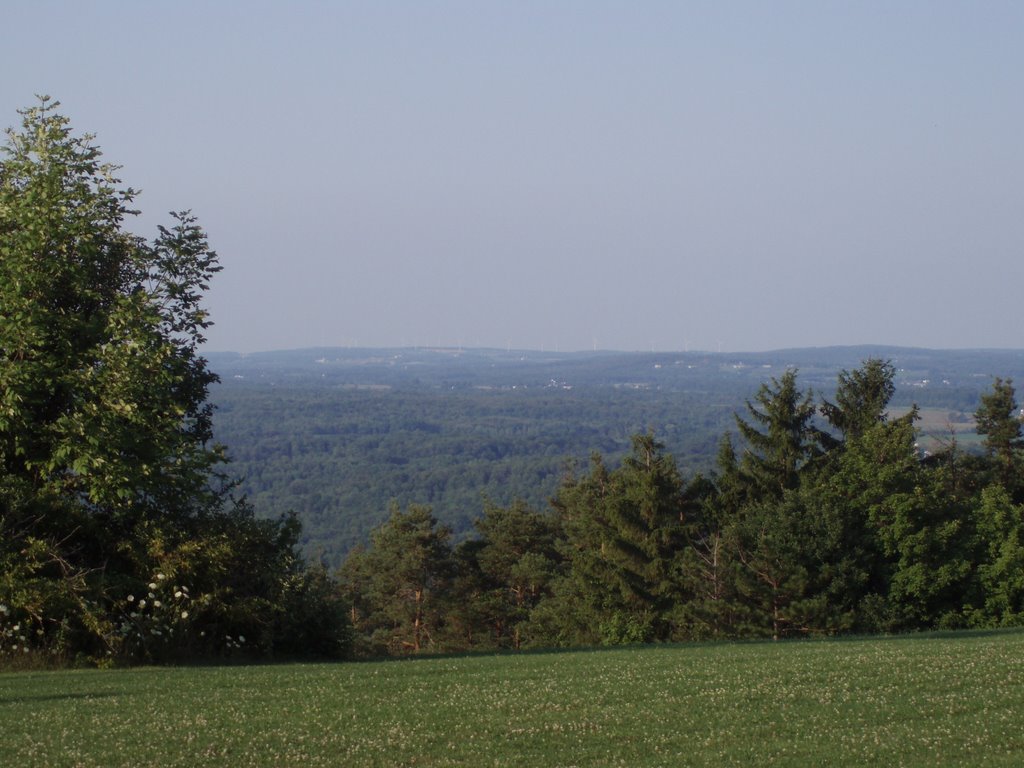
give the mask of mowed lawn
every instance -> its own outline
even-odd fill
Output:
[[[306,766],[409,766],[946,765],[1024,766],[1024,631],[830,641],[691,645],[359,663],[1,673],[0,678],[0,764],[7,766]]]

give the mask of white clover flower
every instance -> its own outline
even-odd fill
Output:
[[[135,601],[135,597],[132,593],[127,596],[127,601],[130,603]]]
[[[245,642],[245,638],[244,635],[240,635],[239,634],[238,639],[240,643],[244,643]]]
[[[18,631],[20,628],[20,623],[16,624],[12,627],[13,632],[14,631]]]
[[[153,604],[154,607],[156,608],[160,608],[162,604],[161,601],[157,600],[155,600]]]
[[[0,613],[4,614],[8,614],[9,610],[7,605],[0,603]]]
[[[157,588],[157,584],[154,582],[152,582],[148,584],[148,588],[151,590],[155,590]]]
[[[29,652],[29,648],[27,646],[23,646],[22,649],[24,653],[28,653]]]
[[[131,612],[130,615],[130,617],[135,618],[139,615],[138,614],[137,612]]]
[[[203,631],[200,632],[200,637],[205,637],[206,633],[204,629]]]
[[[143,599],[139,601],[138,606],[141,609],[145,608],[146,604],[146,601],[147,600]]]
[[[181,614],[181,619],[187,619],[189,614],[188,611],[182,611]]]
[[[179,590],[178,590],[174,592],[174,597],[177,598],[181,598],[183,593]]]
[[[157,579],[159,580],[163,580],[166,578],[164,574],[162,573],[158,573],[157,575]]]

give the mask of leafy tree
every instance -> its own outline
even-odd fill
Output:
[[[826,564],[828,574],[824,588],[835,611],[852,619],[852,628],[864,631],[890,630],[898,620],[893,615],[889,595],[897,543],[893,535],[892,507],[894,500],[913,493],[923,474],[914,444],[917,409],[895,420],[881,420],[850,433],[833,460],[809,490],[808,498],[817,516],[826,520],[831,547]]]
[[[201,298],[220,266],[203,233],[189,213],[176,213],[151,243],[124,230],[136,193],[120,184],[89,135],[76,136],[55,102],[43,96],[38,105],[22,111],[21,130],[9,129],[0,167],[0,531],[0,563],[6,568],[0,583],[0,601],[31,617],[37,647],[64,655],[162,657],[161,639],[177,632],[174,648],[221,652],[210,644],[216,627],[237,640],[245,626],[252,647],[272,650],[283,585],[303,570],[294,552],[298,532],[292,520],[256,520],[249,506],[234,503],[217,473],[225,455],[212,441],[208,387],[218,379],[199,352],[209,320]],[[140,598],[173,577],[181,580],[170,598],[183,601],[188,578],[192,608],[178,610],[174,623],[155,625],[157,602],[166,614],[172,600]],[[180,639],[185,629],[196,630],[191,640]],[[140,621],[150,630],[143,639]]]
[[[9,131],[0,180],[0,449],[5,473],[29,481],[34,489],[82,499],[112,524],[133,523],[139,518],[190,513],[212,498],[208,490],[209,470],[222,460],[221,452],[210,447],[210,409],[206,402],[208,386],[217,379],[197,351],[210,320],[198,302],[210,279],[220,268],[203,232],[188,213],[174,214],[175,223],[149,244],[122,230],[125,218],[132,215],[133,189],[118,190],[114,166],[103,164],[90,136],[74,137],[67,119],[55,113],[56,103],[44,98],[39,106],[24,110],[22,132]],[[194,509],[181,510],[185,498]]]
[[[998,483],[984,489],[975,516],[981,547],[977,572],[981,588],[980,603],[970,616],[971,622],[979,626],[1012,626],[1024,623],[1024,509],[1019,505],[1014,504],[1007,490]]]
[[[889,426],[869,448],[875,452],[874,480],[868,487],[867,511],[869,524],[888,564],[888,615],[892,629],[912,629],[955,626],[962,622],[962,612],[969,593],[973,556],[973,535],[970,512],[971,492],[964,484],[965,474],[955,447],[926,461],[919,460],[915,442],[912,413]]]

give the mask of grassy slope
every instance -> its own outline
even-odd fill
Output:
[[[825,765],[1024,765],[1024,631],[819,642],[729,644],[343,664],[12,673],[0,675],[0,754],[4,765],[243,765],[247,766],[370,765]]]

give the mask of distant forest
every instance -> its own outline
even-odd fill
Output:
[[[889,362],[870,358],[857,370],[840,372],[833,397],[820,399],[800,387],[794,368],[762,385],[735,420],[736,435],[721,438],[712,471],[686,477],[652,434],[635,434],[629,455],[614,469],[596,454],[588,466],[563,479],[551,503],[538,511],[518,502],[506,507],[489,504],[474,524],[476,536],[455,545],[450,531],[423,506],[393,507],[389,519],[374,530],[369,545],[350,552],[339,573],[351,614],[356,652],[372,656],[433,651],[620,644],[749,637],[785,638],[827,634],[913,631],[918,629],[1013,626],[1024,623],[1024,449],[1020,411],[1011,382],[995,378],[973,414],[981,452],[968,455],[952,441],[936,453],[923,452],[918,441],[916,408],[890,416],[896,370]]]
[[[1016,351],[939,351],[876,347],[789,350],[760,354],[551,353],[495,350],[372,350],[316,349],[248,355],[212,354],[209,361],[222,380],[211,389],[216,439],[228,447],[230,475],[241,482],[234,492],[246,496],[260,514],[271,518],[293,510],[302,522],[302,543],[307,553],[336,568],[352,548],[369,540],[370,531],[387,519],[391,506],[427,505],[458,541],[476,535],[473,524],[487,504],[507,506],[518,500],[534,509],[545,510],[564,479],[586,467],[595,451],[613,468],[631,453],[633,435],[651,433],[672,457],[684,478],[712,470],[721,435],[736,430],[734,416],[765,382],[795,368],[802,386],[831,397],[839,371],[853,369],[872,356],[894,362],[892,411],[922,408],[918,428],[932,435],[920,443],[935,450],[955,439],[966,450],[980,450],[972,415],[994,371],[1024,381],[1024,353]]]

